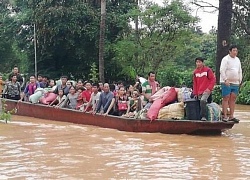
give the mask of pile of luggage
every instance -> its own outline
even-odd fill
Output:
[[[199,100],[191,98],[191,90],[186,87],[180,88],[168,87],[164,87],[158,92],[153,96],[154,100],[150,106],[146,107],[139,112],[136,117],[141,119],[147,118],[151,120],[160,119],[158,120],[165,119],[171,119],[180,120],[184,119],[191,120],[201,120],[200,113],[200,105]],[[207,121],[222,121],[222,114],[220,106],[213,102],[207,104]]]

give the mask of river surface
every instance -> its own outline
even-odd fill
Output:
[[[123,132],[115,130],[89,126],[31,118],[20,116],[13,116],[13,121],[7,124],[0,123],[0,180],[10,179],[13,180],[26,179],[30,180],[35,179],[63,179],[67,180],[84,179],[178,179],[189,180],[193,179],[210,180],[219,179],[226,180],[230,179],[243,180],[250,178],[250,106],[237,106],[236,116],[242,121],[231,129],[225,132],[220,136],[171,135],[156,133],[152,134],[146,133],[137,133]]]

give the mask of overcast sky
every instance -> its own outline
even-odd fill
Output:
[[[208,31],[212,29],[212,25],[213,26],[217,28],[218,16],[218,11],[216,11],[212,13],[204,12],[204,10],[201,8],[197,9],[199,8],[195,6],[192,6],[193,12],[193,16],[196,16],[200,17],[201,20],[199,24],[198,25],[202,27],[202,31],[205,32],[210,32]],[[208,2],[218,7],[219,1],[220,0],[203,0],[204,2]],[[163,0],[151,0],[160,4],[162,4]],[[209,8],[205,8],[205,11],[213,11],[214,9]],[[184,0],[185,3],[188,3],[192,0]]]

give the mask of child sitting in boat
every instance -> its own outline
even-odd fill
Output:
[[[63,89],[59,89],[58,92],[58,94],[55,100],[48,105],[53,106],[56,108],[58,108],[62,107],[62,106],[66,99],[66,95],[64,95],[64,93]]]
[[[129,100],[130,107],[130,111],[129,113],[124,116],[126,117],[134,117],[137,112],[139,112],[142,108],[142,102],[141,100],[139,91],[136,89],[132,92],[132,96]]]
[[[73,86],[71,86],[69,90],[69,94],[68,94],[66,99],[62,106],[62,107],[72,109],[76,109],[78,94],[76,91],[76,88]]]

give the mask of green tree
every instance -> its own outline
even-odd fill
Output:
[[[126,74],[126,72],[130,71],[132,76],[136,72],[142,74],[146,74],[147,71],[152,70],[156,71],[157,70],[171,62],[173,62],[175,58],[177,53],[181,51],[185,46],[183,40],[188,38],[191,33],[191,28],[196,20],[195,18],[191,16],[189,12],[187,7],[180,1],[173,1],[169,4],[166,4],[162,7],[158,5],[151,2],[147,2],[144,4],[145,10],[138,11],[137,8],[131,11],[129,15],[134,19],[138,17],[142,25],[142,27],[138,29],[138,31],[132,28],[127,32],[121,35],[122,39],[120,40],[113,46],[116,53],[114,60],[118,62],[123,67],[120,73],[122,74]],[[139,35],[139,38],[135,38]]]

